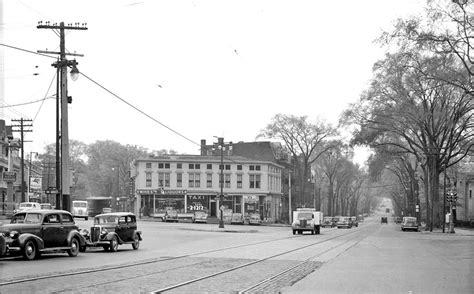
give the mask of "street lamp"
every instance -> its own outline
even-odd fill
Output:
[[[120,207],[119,201],[120,201],[120,183],[120,165],[115,166],[117,167],[112,167],[113,172],[114,171],[117,170],[117,185],[116,204],[118,211]]]
[[[71,64],[72,68],[70,72],[70,76],[73,81],[77,81],[78,78],[80,73],[76,65],[79,64],[75,61],[77,60],[73,60],[70,64]]]
[[[213,144],[220,150],[221,161],[220,166],[220,179],[219,184],[220,182],[220,188],[219,203],[221,207],[220,208],[220,213],[219,228],[224,228],[223,211],[223,207],[222,203],[224,199],[223,189],[224,183],[223,168],[224,170],[223,161],[223,156],[224,150],[227,146],[228,150],[232,150],[232,142],[230,142],[226,145],[224,142],[224,138],[220,137],[216,137],[218,140],[218,142]]]

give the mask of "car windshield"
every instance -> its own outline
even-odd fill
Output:
[[[340,218],[340,220],[344,221],[348,221],[351,219],[348,217],[342,217],[344,218]]]
[[[313,214],[309,212],[307,213],[298,213],[298,219],[311,219],[313,216]]]
[[[53,207],[49,204],[41,204],[41,208],[45,209],[49,209]]]
[[[31,203],[22,203],[18,206],[21,208],[24,208],[31,207],[34,205]]]
[[[96,218],[95,217],[94,223],[97,224],[102,224],[117,223],[118,217],[116,216],[104,216]]]
[[[85,207],[88,205],[84,202],[74,202],[73,205],[75,207]]]

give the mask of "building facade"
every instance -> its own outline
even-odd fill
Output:
[[[207,211],[210,217],[218,217],[221,209],[230,210],[234,213],[241,213],[245,216],[254,213],[258,213],[263,221],[273,222],[281,220],[282,176],[282,166],[272,161],[251,159],[246,157],[232,155],[228,153],[223,157],[221,166],[221,157],[204,153],[200,155],[170,155],[137,159],[132,163],[131,172],[131,177],[133,181],[135,203],[134,207],[135,213],[153,217],[162,217],[167,209],[171,208],[177,210],[179,214],[191,214],[198,210]],[[220,202],[221,183],[223,183],[222,191],[225,198]],[[221,182],[221,168],[223,177]]]

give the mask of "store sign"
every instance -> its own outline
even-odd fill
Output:
[[[258,202],[259,198],[258,200],[258,196],[254,195],[247,195],[245,196],[244,197],[244,201],[247,202]]]
[[[208,207],[209,199],[209,195],[187,195],[187,209],[190,211],[197,211],[208,210],[209,206]]]
[[[42,178],[40,177],[31,177],[30,180],[30,189],[33,190],[41,190],[42,186]]]
[[[16,172],[12,171],[6,171],[2,173],[2,178],[4,182],[15,182],[16,180]]]
[[[187,193],[187,190],[169,189],[165,189],[161,188],[159,189],[137,189],[136,192],[137,194],[144,195],[151,195],[155,194],[166,195],[182,195]]]

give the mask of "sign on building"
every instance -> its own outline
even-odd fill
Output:
[[[5,171],[4,173],[3,171],[2,177],[3,181],[8,182],[16,182],[16,172],[12,171]]]
[[[42,186],[42,178],[40,177],[31,177],[30,182],[30,190],[41,190]]]

